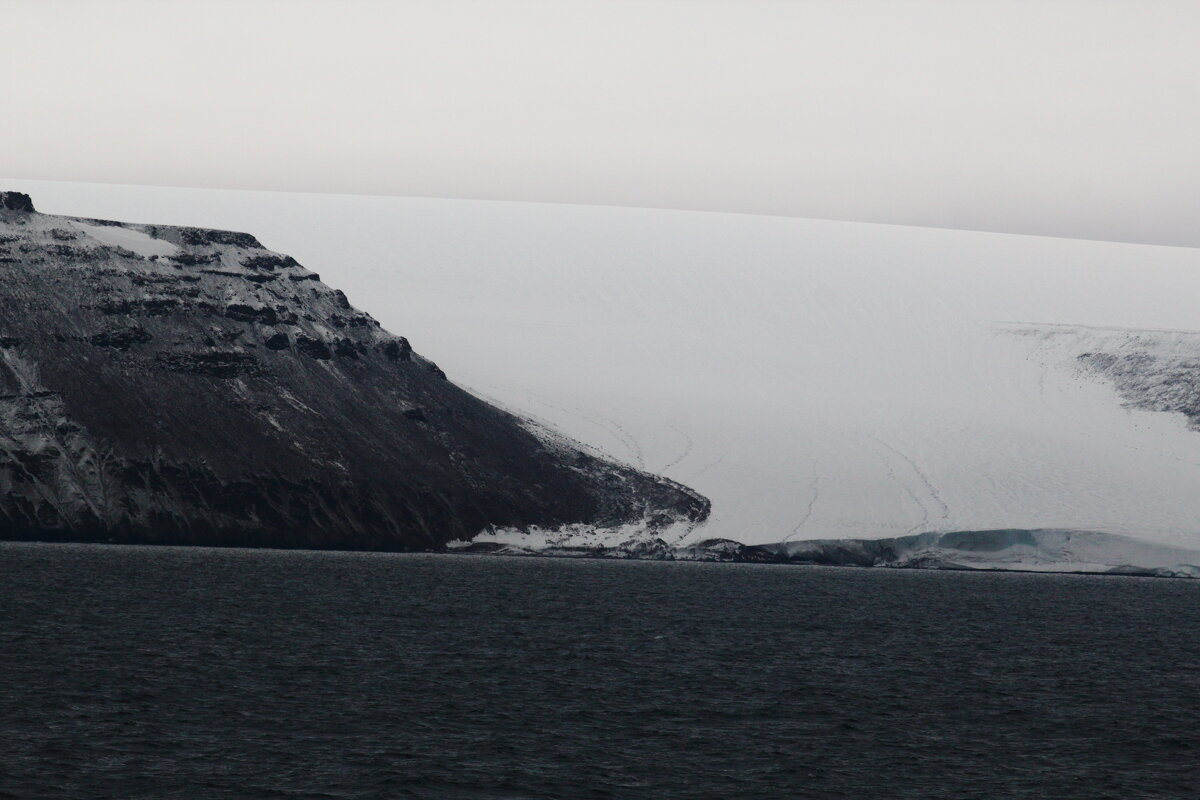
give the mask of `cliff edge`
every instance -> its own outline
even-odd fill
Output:
[[[647,529],[703,521],[709,501],[679,484],[607,460],[569,440],[549,435],[455,386],[442,370],[287,255],[267,251],[252,235],[228,231],[135,224],[39,214],[27,195],[6,191],[0,194],[0,539],[21,539],[389,550],[435,549],[490,528],[645,525]]]

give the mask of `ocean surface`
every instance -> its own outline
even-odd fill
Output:
[[[785,566],[19,544],[0,544],[0,798],[988,798],[1200,798],[1200,582],[1110,577],[891,571]]]

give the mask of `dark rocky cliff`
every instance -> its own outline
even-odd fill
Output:
[[[706,517],[709,502],[682,486],[599,458],[566,440],[535,434],[518,419],[454,386],[440,369],[289,257],[268,251],[252,235],[225,231],[119,223],[38,214],[27,196],[3,192],[0,196],[0,538],[395,550],[436,548],[485,528],[584,523],[603,526],[642,521],[649,527]]]

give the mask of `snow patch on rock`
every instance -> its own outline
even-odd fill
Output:
[[[69,224],[102,244],[122,248],[147,258],[151,256],[171,256],[178,253],[179,249],[176,245],[162,239],[154,238],[147,233],[132,226],[114,225],[94,225],[71,219]]]
[[[455,540],[446,546],[453,552],[479,552],[509,555],[534,555],[568,557],[592,557],[666,560],[674,559],[675,544],[687,537],[695,524],[682,519],[665,525],[648,520],[609,527],[577,524],[548,529],[532,526],[526,529],[502,528],[485,531],[468,540]]]

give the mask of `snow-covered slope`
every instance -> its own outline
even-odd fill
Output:
[[[688,540],[723,537],[749,544],[819,539],[896,537],[923,532],[1006,529],[1076,529],[1121,534],[1160,544],[1200,549],[1200,434],[1189,428],[1200,360],[1200,250],[862,224],[668,211],[480,202],[109,187],[13,181],[51,211],[254,230],[267,245],[293,254],[410,338],[462,385],[630,463],[688,484],[713,500],[712,518]]]

